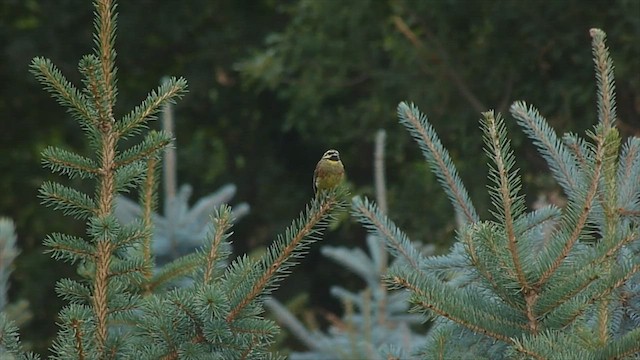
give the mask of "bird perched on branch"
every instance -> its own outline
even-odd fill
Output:
[[[313,188],[315,193],[317,194],[321,191],[333,189],[340,184],[344,177],[344,167],[340,159],[339,151],[332,149],[327,151],[326,151],[316,166],[313,179]]]

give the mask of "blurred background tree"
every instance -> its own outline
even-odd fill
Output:
[[[517,98],[547,106],[540,109],[557,132],[582,131],[594,121],[595,89],[584,85],[593,84],[587,30],[594,26],[606,30],[616,67],[619,125],[624,135],[640,134],[640,3],[635,0],[490,1],[454,0],[423,1],[397,0],[359,0],[346,3],[336,0],[216,0],[164,1],[140,0],[119,3],[118,61],[122,110],[139,102],[164,74],[187,77],[191,91],[175,109],[180,180],[194,185],[194,200],[231,181],[239,187],[235,200],[249,202],[253,211],[236,226],[234,250],[240,254],[266,245],[311,196],[311,177],[316,161],[327,148],[339,148],[355,194],[372,194],[371,146],[376,128],[387,129],[388,157],[389,215],[414,238],[446,247],[454,229],[453,213],[416,149],[396,121],[395,110],[399,100],[413,101],[426,112],[443,140],[481,213],[486,212],[485,185],[486,165],[478,158],[482,142],[477,129],[480,112],[492,108],[502,111]],[[34,318],[22,332],[24,339],[41,352],[55,332],[54,317],[61,306],[53,290],[55,278],[74,275],[67,266],[51,261],[40,244],[44,234],[54,231],[79,232],[82,227],[39,205],[35,189],[49,176],[40,166],[39,152],[47,145],[63,145],[76,150],[82,147],[80,132],[71,118],[41,90],[26,69],[35,55],[50,57],[73,82],[77,59],[90,50],[91,3],[68,0],[8,0],[0,3],[0,83],[0,214],[15,219],[20,250],[9,299],[27,298]],[[277,295],[283,298],[301,291],[309,293],[313,307],[335,311],[340,307],[327,296],[329,285],[341,284],[346,287],[355,280],[313,252]],[[516,130],[512,141],[523,170],[527,199],[533,203],[541,193],[555,196],[541,160]],[[328,244],[362,245],[363,230],[346,222],[328,238]]]

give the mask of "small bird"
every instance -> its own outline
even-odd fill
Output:
[[[332,149],[326,151],[316,166],[313,179],[313,189],[316,194],[324,190],[328,190],[334,188],[341,183],[344,177],[344,167],[342,161],[341,163],[339,152],[336,150]]]

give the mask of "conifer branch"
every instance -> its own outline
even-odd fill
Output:
[[[354,197],[352,201],[352,207],[357,220],[361,223],[368,229],[377,233],[379,237],[384,239],[387,247],[394,256],[402,258],[414,271],[422,273],[423,271],[420,265],[422,261],[422,257],[411,243],[406,235],[389,219],[384,214],[380,212],[376,205],[365,198]]]
[[[609,55],[609,51],[605,44],[606,34],[600,29],[593,28],[589,30],[592,38],[592,50],[596,69],[598,113],[598,117],[599,121],[606,130],[610,129],[614,125],[616,118],[615,82],[613,72],[613,63]]]
[[[601,205],[604,211],[604,227],[602,231],[604,239],[613,241],[616,237],[616,229],[619,222],[618,199],[617,178],[618,160],[618,156],[621,140],[617,128],[609,128],[604,137],[604,150],[602,172],[602,182],[603,188],[598,198]]]
[[[635,164],[640,164],[640,138],[636,137],[632,137],[627,140],[627,142],[623,148],[621,156],[621,163],[620,172],[621,182],[625,183],[631,180],[638,180],[631,177],[634,172],[640,172]]]
[[[20,359],[21,360],[40,360],[39,356],[34,354],[25,352],[19,338],[18,329],[14,321],[7,316],[6,312],[2,312],[0,315],[0,355],[1,355],[8,360]]]
[[[79,360],[83,360],[86,359],[88,354],[85,354],[85,350],[83,345],[84,339],[83,341],[84,335],[82,329],[82,321],[77,319],[73,319],[70,324],[75,338],[75,344],[76,354]]]
[[[67,176],[71,179],[78,177],[84,179],[93,177],[98,173],[97,164],[91,159],[85,157],[73,152],[51,146],[46,148],[42,151],[43,165],[54,171]]]
[[[638,327],[628,332],[628,333],[617,339],[613,339],[606,344],[604,349],[598,352],[597,358],[602,359],[625,359],[640,353],[640,327]]]
[[[609,248],[607,251],[602,253],[595,261],[596,263],[601,264],[614,258],[615,255],[619,253],[622,248],[628,245],[638,238],[639,234],[636,228],[632,231],[629,231],[624,238],[614,241],[601,242],[599,245],[602,246],[608,246]],[[615,234],[608,235],[617,238]]]
[[[115,60],[116,56],[115,45],[116,17],[116,4],[112,4],[112,0],[96,0],[95,34],[96,54],[99,58],[99,63],[101,67],[101,81],[97,83],[100,84],[107,108],[109,111],[107,115],[107,119],[113,119],[112,109],[115,104],[115,100],[117,92],[115,76],[116,74]]]
[[[287,310],[287,308],[278,301],[271,297],[266,297],[264,302],[266,306],[275,317],[278,322],[283,324],[290,329],[291,333],[295,335],[298,340],[303,343],[306,347],[320,352],[323,349],[317,345],[323,341],[327,341],[326,336],[319,334],[313,333],[306,328],[292,313]],[[321,338],[321,342],[317,340]]]
[[[93,100],[93,108],[97,110],[98,124],[102,121],[113,121],[112,109],[107,94],[107,89],[104,88],[104,74],[101,73],[102,69],[99,68],[99,59],[94,55],[85,55],[80,62],[79,70],[85,77],[84,83],[86,87],[84,92]]]
[[[589,184],[585,195],[580,204],[576,203],[575,205],[580,207],[579,212],[575,220],[570,220],[565,222],[565,231],[569,231],[567,238],[563,239],[565,244],[560,253],[541,275],[534,286],[540,287],[549,279],[562,263],[567,256],[574,245],[578,240],[589,217],[594,198],[597,194],[598,186],[600,178],[604,153],[604,140],[603,136],[598,136],[597,140],[597,148],[595,151],[595,160],[593,166],[593,170]]]
[[[588,150],[584,141],[584,140],[575,134],[570,133],[563,136],[563,142],[575,157],[580,169],[585,170],[588,168]]]
[[[609,311],[610,299],[602,299],[598,302],[596,312],[597,310],[596,331],[597,337],[600,343],[605,345],[608,340],[609,336],[609,322],[610,324]]]
[[[521,342],[516,340],[514,345],[514,349],[523,354],[537,360],[548,360],[548,358],[542,354],[539,354],[539,353],[527,348],[525,348]]]
[[[500,230],[492,223],[488,222],[479,222],[466,229],[462,236],[464,242],[467,246],[468,255],[477,272],[482,275],[495,292],[499,295],[501,299],[515,308],[521,308],[522,304],[517,301],[518,299],[514,298],[512,292],[503,285],[505,279],[517,281],[517,275],[505,256],[501,256],[504,254],[503,244],[496,241],[504,231]],[[491,263],[485,259],[492,259]],[[493,261],[498,265],[492,265]]]
[[[640,137],[630,137],[622,147],[618,169],[618,176],[617,186],[619,194],[618,199],[617,210],[622,217],[640,216],[640,181],[637,180],[640,178]],[[634,212],[632,209],[638,209]]]
[[[108,279],[111,279],[115,277],[130,275],[141,274],[145,271],[145,263],[140,259],[135,259],[133,260],[127,260],[113,261],[110,263],[110,267],[108,275]]]
[[[534,359],[606,359],[599,357],[594,357],[594,351],[589,347],[594,343],[581,336],[567,331],[563,331],[556,329],[546,329],[538,334],[530,335],[526,335],[518,339],[514,339],[514,343],[513,350],[529,356]],[[516,354],[509,354],[512,358],[516,357],[521,358]]]
[[[59,69],[48,59],[40,57],[35,57],[32,61],[30,67],[32,72],[36,78],[57,101],[61,106],[66,107],[68,112],[87,129],[94,129],[97,124],[95,115],[95,110],[88,105],[88,100],[85,95],[81,92],[63,76]]]
[[[73,304],[86,304],[90,302],[91,294],[91,289],[84,284],[74,280],[68,279],[62,279],[56,283],[56,292],[60,297],[69,302]]]
[[[144,139],[139,143],[124,151],[117,156],[116,160],[117,166],[125,166],[140,160],[146,159],[164,149],[173,142],[171,135],[163,131],[155,131],[151,130],[146,135]]]
[[[101,139],[101,147],[99,151],[100,167],[100,175],[97,196],[98,200],[96,217],[101,220],[110,216],[113,210],[117,185],[115,177],[116,165],[115,161],[118,136],[115,130],[112,110],[115,100],[114,68],[115,50],[113,50],[115,31],[113,8],[110,0],[96,0],[96,29],[97,51],[100,58],[100,64],[102,71],[102,89],[108,111],[105,118],[100,116],[98,126]],[[101,238],[96,245],[96,267],[92,303],[96,318],[96,342],[98,353],[102,354],[105,348],[108,334],[108,290],[112,253],[114,246],[111,238]]]
[[[176,196],[177,188],[177,157],[175,145],[173,143],[165,149],[163,156],[163,178],[164,195],[168,202]],[[168,133],[175,141],[174,133],[174,116],[173,105],[171,102],[167,102],[162,109],[162,129]],[[161,82],[166,82],[169,77],[164,77]]]
[[[152,238],[153,232],[152,233],[153,226],[152,215],[154,210],[157,206],[157,186],[158,182],[156,178],[156,173],[158,166],[159,160],[157,156],[150,156],[147,161],[145,181],[143,182],[141,198],[142,214],[142,225],[146,231],[146,235],[142,238],[142,245],[143,259],[145,266],[143,273],[145,279],[144,292],[150,294],[149,284],[153,275],[152,271],[154,264],[151,249]]]
[[[85,260],[93,260],[96,250],[94,246],[83,239],[64,234],[54,233],[47,236],[43,242],[44,247],[45,246],[49,248],[44,253],[52,253],[52,257],[56,259],[61,259],[69,262],[73,265],[76,261]]]
[[[433,127],[415,105],[402,102],[398,106],[397,110],[400,122],[407,128],[418,144],[445,191],[452,201],[457,214],[466,223],[472,223],[477,222],[479,218],[466,190],[463,185],[449,155],[447,150],[443,147]]]
[[[182,311],[193,324],[195,324],[195,329],[196,335],[195,333],[193,340],[192,338],[193,343],[200,343],[206,341],[205,335],[204,335],[202,327],[202,322],[197,314],[196,314],[185,304],[177,297],[172,297],[169,301],[178,309]],[[179,353],[176,354],[179,355]]]
[[[205,267],[203,277],[203,283],[207,284],[211,282],[213,278],[213,272],[220,258],[220,248],[227,232],[232,225],[231,212],[231,208],[225,205],[223,205],[217,212],[213,221],[214,223],[211,244],[206,255]]]
[[[534,143],[547,162],[555,178],[563,188],[567,196],[573,196],[581,183],[581,174],[576,164],[576,160],[565,145],[558,138],[554,130],[550,127],[546,121],[532,105],[528,107],[526,103],[522,101],[517,101],[511,105],[510,110],[512,116],[516,118],[518,123],[523,129],[523,130]]]
[[[513,342],[511,338],[502,334],[495,332],[472,323],[461,317],[456,316],[433,303],[422,300],[419,300],[415,303],[422,308],[433,312],[465,327],[474,332],[480,333],[505,342],[509,343]],[[417,296],[424,298],[429,296],[418,287],[401,277],[397,276],[393,276],[390,280],[393,283],[409,290]]]
[[[60,210],[66,215],[74,216],[79,219],[86,219],[94,215],[97,210],[97,206],[93,200],[87,195],[79,191],[62,185],[57,183],[49,182],[44,182],[39,191],[44,205],[51,206],[56,210]]]
[[[595,304],[611,295],[615,290],[619,288],[633,276],[640,271],[640,263],[636,263],[628,269],[624,270],[624,275],[611,275],[603,281],[609,281],[611,284],[591,294],[590,298],[583,300],[574,298],[569,301],[579,302],[574,311],[566,316],[562,316],[562,320],[563,322],[560,327],[563,328],[573,323],[582,316],[589,309],[591,305]]]
[[[547,293],[543,292],[539,295],[547,301],[542,307],[540,303],[536,304],[539,306],[535,310],[535,314],[547,315],[549,313],[570,301],[594,284],[594,282],[599,280],[598,272],[602,270],[602,268],[587,267],[587,269],[583,268],[581,273],[577,275],[581,281],[573,286],[573,287],[562,292],[562,294],[555,299],[551,298]],[[567,286],[562,286],[564,290]],[[558,293],[557,288],[555,292]]]
[[[616,274],[609,277],[616,280],[612,283],[610,285],[605,287],[604,290],[597,294],[592,297],[591,302],[592,303],[599,299],[603,299],[607,297],[617,289],[618,289],[640,271],[640,262],[635,261],[632,266],[627,269],[621,269],[624,273],[621,277]]]
[[[96,255],[96,273],[94,282],[93,299],[93,306],[95,310],[96,320],[96,328],[97,350],[102,353],[106,343],[108,328],[107,320],[108,312],[108,293],[109,269],[111,261],[111,253],[112,249],[109,243],[102,241],[98,243]]]
[[[290,258],[297,256],[297,252],[306,246],[305,242],[312,241],[314,236],[319,232],[319,227],[326,226],[326,221],[330,218],[332,211],[339,209],[343,206],[341,198],[345,196],[343,190],[339,188],[328,192],[323,192],[313,200],[311,205],[304,214],[285,231],[287,235],[285,239],[274,243],[260,261],[259,264],[262,275],[254,281],[250,289],[242,298],[238,304],[233,305],[229,313],[226,317],[226,322],[232,322],[238,317],[242,310],[255,300],[259,295],[263,294],[272,283],[278,280],[277,274],[285,269]]]
[[[554,205],[548,205],[546,206],[528,213],[516,220],[515,227],[519,229],[521,234],[525,234],[535,229],[546,225],[551,226],[560,218],[562,213],[560,209]]]
[[[491,190],[494,203],[498,208],[501,222],[503,223],[508,247],[514,267],[513,271],[526,296],[530,294],[530,285],[526,278],[517,247],[517,235],[514,226],[516,219],[524,210],[524,203],[518,193],[520,189],[520,182],[516,172],[511,172],[514,162],[514,157],[510,149],[510,143],[507,139],[504,124],[499,114],[495,117],[493,111],[484,112],[482,125],[486,136],[485,141],[488,147],[487,151],[497,168],[490,167],[490,176],[499,188]]]
[[[142,222],[137,221],[132,222],[132,223],[122,226],[119,231],[116,238],[113,240],[115,248],[122,249],[132,246],[139,242],[143,239],[150,235],[150,230],[145,228],[141,226]]]
[[[109,270],[111,262],[111,254],[114,249],[112,239],[100,239],[96,246],[96,269],[94,282],[93,301],[93,306],[96,317],[96,330],[97,348],[99,353],[103,352],[107,341],[108,325],[107,321],[108,311],[108,296]],[[99,128],[103,137],[101,153],[100,152],[101,166],[101,173],[98,191],[98,208],[96,213],[97,219],[103,219],[108,217],[112,212],[115,199],[116,184],[115,183],[115,169],[116,137],[114,133],[111,121],[103,118]]]
[[[490,284],[492,288],[497,289],[502,289],[495,280],[492,274],[481,260],[477,249],[473,240],[473,232],[469,229],[465,229],[462,235],[462,241],[466,246],[466,252],[470,260],[470,263],[481,276]]]
[[[128,136],[137,132],[141,127],[145,126],[146,121],[155,118],[155,116],[161,109],[164,104],[177,98],[181,98],[186,92],[187,84],[184,78],[172,78],[158,87],[158,89],[151,92],[141,105],[137,106],[128,114],[121,119],[117,124],[118,133],[122,136]]]
[[[561,141],[537,111],[523,102],[513,103],[511,112],[542,154],[569,199],[569,204],[564,210],[550,205],[525,215],[520,182],[502,120],[491,113],[483,113],[486,148],[494,163],[489,175],[495,185],[490,190],[497,222],[474,222],[457,233],[459,241],[445,260],[428,258],[412,261],[410,243],[405,244],[400,232],[361,199],[354,199],[354,213],[365,226],[386,240],[387,246],[399,258],[406,261],[391,268],[387,280],[393,286],[409,290],[414,309],[437,320],[432,329],[423,355],[428,358],[462,355],[497,357],[619,359],[639,352],[637,282],[640,263],[636,258],[638,229],[635,215],[640,204],[640,141],[631,138],[621,149],[620,136],[615,126],[615,104],[612,66],[601,30],[591,30],[598,81],[599,121],[593,132],[588,132],[591,143],[573,134],[566,134]],[[414,108],[401,103],[397,114],[418,142],[454,205],[466,204],[451,188],[459,179],[447,178],[447,172],[452,165],[437,157],[444,152],[434,146],[436,138],[425,117]],[[453,333],[461,328],[470,331],[454,339]]]
[[[201,265],[201,254],[188,254],[177,259],[163,266],[158,273],[154,274],[153,277],[147,286],[149,291],[152,291],[176,279],[194,273]]]

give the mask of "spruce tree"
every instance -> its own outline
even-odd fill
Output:
[[[479,218],[451,159],[425,115],[413,104],[401,103],[398,107],[398,118],[415,139],[451,201],[460,224],[455,245],[446,256],[424,257],[374,203],[364,198],[353,198],[353,214],[375,235],[385,239],[388,250],[399,260],[385,276],[390,287],[408,291],[413,309],[435,323],[427,335],[427,345],[414,357],[429,359],[621,359],[640,357],[640,174],[640,137],[631,137],[623,142],[616,127],[615,91],[612,61],[605,43],[605,33],[598,29],[591,29],[597,85],[598,122],[585,138],[569,133],[560,138],[535,108],[521,101],[515,102],[510,109],[513,116],[547,162],[552,174],[565,193],[569,203],[563,208],[551,205],[527,213],[520,177],[502,116],[491,111],[482,114],[481,126],[484,135],[485,151],[489,159],[489,193],[493,204],[492,219],[484,220]]]

